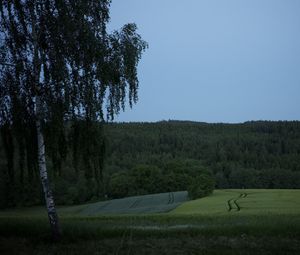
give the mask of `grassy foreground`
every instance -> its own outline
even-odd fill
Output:
[[[63,237],[60,243],[52,243],[49,237],[49,227],[45,212],[40,208],[31,208],[0,212],[0,254],[298,254],[300,249],[300,190],[218,190],[210,197],[184,203],[171,212],[167,213],[120,215],[98,215],[88,216],[80,214],[86,206],[68,207],[60,208],[60,218],[63,231]]]

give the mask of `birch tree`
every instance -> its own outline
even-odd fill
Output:
[[[131,107],[137,100],[138,83],[137,66],[143,52],[146,48],[147,44],[136,31],[136,24],[126,24],[118,31],[107,33],[106,27],[109,20],[109,14],[110,0],[70,0],[66,1],[48,0],[34,0],[12,1],[0,1],[0,31],[1,35],[0,86],[0,126],[18,126],[21,133],[34,126],[36,136],[38,165],[53,238],[57,240],[60,236],[60,229],[54,201],[47,174],[45,153],[44,130],[45,124],[56,123],[60,128],[64,128],[66,122],[79,120],[94,121],[102,121],[106,119],[113,119],[116,114],[125,109],[126,99]]]

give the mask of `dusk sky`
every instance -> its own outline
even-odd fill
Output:
[[[185,0],[113,0],[111,7],[111,18],[110,29],[119,29],[123,24],[135,22],[143,39],[149,43],[149,48],[144,54],[138,68],[140,85],[138,102],[132,109],[128,108],[117,117],[116,121],[156,121],[172,119],[211,122],[242,122],[250,120],[300,120],[300,0]]]

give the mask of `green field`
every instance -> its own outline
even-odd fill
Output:
[[[189,214],[212,215],[225,215],[237,213],[244,215],[256,215],[275,214],[300,215],[300,190],[277,190],[255,189],[232,189],[230,190],[215,190],[211,196],[200,199],[187,202],[183,204],[171,212],[173,214]]]
[[[59,212],[63,233],[61,242],[53,244],[49,239],[49,229],[45,209],[41,207],[0,211],[0,254],[298,254],[300,249],[300,190],[262,190],[246,189],[244,190],[216,190],[211,196],[197,200],[184,202],[186,198],[186,192],[176,192],[134,197],[70,207],[59,207]]]
[[[188,201],[188,195],[186,191],[179,191],[177,192],[172,192],[130,197],[98,202],[75,206],[62,206],[58,207],[58,214],[63,217],[91,217],[115,215],[138,215],[143,214],[166,213],[171,211],[184,202]],[[41,207],[34,207],[0,211],[0,217],[35,217],[46,216],[45,208],[40,206]]]

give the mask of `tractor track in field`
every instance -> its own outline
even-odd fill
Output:
[[[108,202],[104,204],[104,205],[98,208],[101,210],[105,208],[111,204],[111,202]]]
[[[174,194],[175,193],[171,192],[169,194],[168,204],[173,204],[174,202]]]
[[[130,205],[129,209],[130,208],[136,208],[142,200],[141,198],[136,200]]]
[[[236,198],[232,198],[227,201],[228,209],[229,212],[234,211],[232,210],[236,211],[240,211],[241,209],[240,205],[238,204],[238,200],[242,198],[246,198],[248,194],[246,193],[242,193]]]

